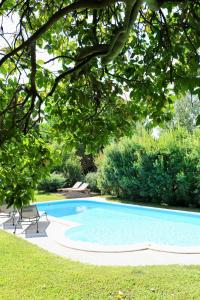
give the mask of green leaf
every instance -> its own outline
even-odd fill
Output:
[[[196,119],[196,126],[199,126],[200,124],[200,115],[198,115]]]
[[[44,60],[40,59],[38,61],[37,59],[37,64],[42,65],[44,64]]]

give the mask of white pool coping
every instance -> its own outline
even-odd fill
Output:
[[[95,252],[95,248],[91,249],[89,244],[85,249],[81,249],[83,245],[74,244],[72,241],[67,241],[63,234],[67,229],[77,225],[76,223],[63,221],[53,217],[49,217],[49,223],[44,235],[36,234],[35,231],[27,238],[23,232],[23,228],[18,230],[16,236],[40,247],[52,253],[72,260],[90,264],[110,266],[126,266],[167,265],[172,264],[189,265],[193,264],[200,265],[200,252],[192,251],[187,252],[183,251],[182,247],[173,252],[172,249],[164,249],[160,246],[146,243],[135,245],[135,249],[118,249],[114,251],[105,251],[101,249]],[[0,229],[3,229],[2,223],[7,220],[0,217]],[[6,229],[7,232],[13,234],[13,227]],[[94,200],[87,197],[86,200]],[[45,221],[45,217],[41,223]]]
[[[84,251],[91,252],[117,253],[121,253],[137,251],[148,250],[147,249],[156,251],[172,253],[185,254],[200,254],[200,247],[185,247],[171,246],[155,244],[150,242],[116,246],[117,245],[111,246],[101,245],[87,242],[75,241],[68,239],[65,234],[67,230],[74,227],[79,226],[79,224],[73,222],[61,220],[58,218],[53,217],[49,217],[50,221],[55,223],[60,224],[59,232],[55,226],[51,228],[49,235],[58,243],[63,246],[71,249]]]
[[[114,253],[138,251],[149,250],[164,252],[172,253],[185,254],[200,254],[200,246],[194,246],[190,247],[182,246],[175,246],[161,245],[157,244],[147,241],[143,243],[139,243],[126,245],[122,245],[118,246],[118,245],[109,246],[86,242],[76,241],[71,240],[66,237],[65,233],[68,229],[81,225],[70,221],[65,221],[59,218],[53,217],[49,217],[52,221],[63,225],[57,233],[52,229],[51,233],[54,238],[56,242],[63,246],[76,250],[96,252]],[[67,199],[66,201],[87,200],[97,202],[101,202],[110,203],[116,205],[120,205],[131,207],[131,204],[127,204],[117,203],[110,201],[109,202],[104,198],[79,198],[75,199]],[[147,209],[151,209],[161,211],[166,211],[170,212],[173,210],[168,209],[157,208],[151,207],[146,207],[142,206]],[[199,213],[183,211],[175,210],[172,212],[177,212],[183,214],[189,214],[200,215]],[[64,199],[55,202],[61,202],[65,201]],[[134,207],[142,207],[139,205],[134,205]],[[48,203],[56,203],[53,201],[49,201]],[[45,202],[39,202],[42,204],[48,204]]]

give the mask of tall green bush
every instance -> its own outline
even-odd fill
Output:
[[[141,166],[141,153],[145,152],[145,147],[150,149],[153,142],[153,138],[149,138],[150,143],[146,144],[146,132],[143,136],[134,136],[130,139],[131,138],[126,138],[122,139],[119,143],[114,143],[105,149],[104,154],[101,158],[97,160],[97,164],[99,168],[99,172],[98,185],[102,193],[108,193],[122,197],[132,198],[136,198],[140,197],[140,188],[139,173]]]
[[[99,169],[98,185],[101,191],[129,199],[140,200],[147,202],[165,203],[171,205],[191,205],[200,206],[200,196],[199,192],[200,186],[200,141],[199,137],[200,133],[197,131],[192,134],[181,128],[180,129],[169,131],[163,134],[159,140],[154,140],[151,135],[144,133],[140,136],[134,136],[131,138],[124,138],[118,143],[113,144],[106,148],[101,158],[98,163]]]
[[[64,186],[65,182],[65,179],[62,174],[60,174],[52,173],[54,174],[50,174],[50,176],[41,180],[38,185],[37,188],[38,190],[48,192],[56,192],[57,190],[58,189]]]
[[[70,155],[65,161],[63,167],[63,172],[65,179],[65,185],[67,186],[71,186],[77,181],[81,181],[85,178],[84,177],[82,173],[81,164],[79,157],[75,155]]]
[[[85,176],[85,180],[88,184],[89,182],[89,187],[92,192],[100,192],[100,191],[97,185],[98,175],[98,173],[96,172],[90,172]]]

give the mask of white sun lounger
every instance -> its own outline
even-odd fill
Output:
[[[64,191],[62,192],[75,189],[79,188],[82,184],[82,182],[76,182],[72,187],[68,188],[61,188],[56,191]]]
[[[70,191],[74,191],[81,192],[89,191],[89,189],[87,188],[89,185],[89,183],[83,183],[80,187],[76,188],[67,189]]]

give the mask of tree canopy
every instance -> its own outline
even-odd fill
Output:
[[[186,128],[187,130],[191,132],[196,129],[197,125],[198,127],[200,123],[200,117],[199,119],[200,111],[200,102],[198,98],[198,97],[192,95],[192,94],[188,94],[175,101],[173,119],[169,122],[168,126],[173,128],[178,126]]]
[[[187,1],[151,0],[146,1],[136,0],[80,0],[76,1],[64,0],[41,1],[31,0],[1,0],[0,5],[1,24],[0,29],[0,40],[1,44],[0,55],[0,144],[12,137],[18,132],[26,133],[45,118],[51,121],[57,131],[66,131],[69,137],[69,142],[80,138],[84,142],[105,143],[109,135],[115,134],[119,135],[130,128],[130,124],[139,119],[147,117],[155,123],[169,119],[173,94],[188,91],[200,95],[199,60],[200,50],[200,4],[198,0]]]
[[[38,180],[48,169],[50,158],[50,150],[39,130],[39,123],[47,122],[55,133],[65,133],[65,141],[72,145],[77,142],[82,145],[88,145],[88,152],[107,143],[110,137],[117,137],[129,132],[135,122],[146,118],[154,125],[170,119],[174,96],[188,92],[200,96],[199,58],[200,54],[200,0],[177,1],[163,0],[47,0],[43,1],[33,0],[0,0],[0,7],[0,155],[1,159],[0,172],[0,200],[12,204],[21,205],[29,200]]]

